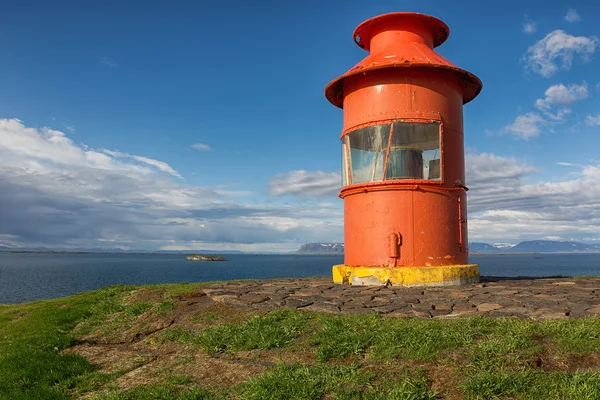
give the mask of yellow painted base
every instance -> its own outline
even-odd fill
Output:
[[[469,264],[465,265],[435,266],[411,267],[373,267],[357,266],[337,265],[333,266],[333,281],[337,284],[345,284],[361,286],[374,286],[387,285],[407,287],[434,286],[449,286],[466,284],[479,282],[479,270],[477,264]]]

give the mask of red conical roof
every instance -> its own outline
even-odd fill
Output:
[[[397,12],[380,15],[363,22],[355,30],[353,36],[358,46],[371,53],[354,67],[328,84],[325,90],[325,94],[328,100],[336,106],[342,108],[344,95],[343,88],[345,80],[356,75],[385,68],[433,68],[451,71],[462,82],[463,92],[463,103],[465,104],[474,99],[482,89],[482,81],[471,73],[458,67],[434,51],[433,48],[442,44],[449,37],[449,28],[440,20],[426,14]]]

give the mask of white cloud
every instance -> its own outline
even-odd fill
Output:
[[[519,138],[527,140],[539,136],[541,132],[541,128],[548,123],[543,117],[538,114],[533,112],[530,112],[526,114],[517,116],[513,123],[505,127],[503,131],[510,133]]]
[[[167,163],[145,157],[133,155],[134,156],[130,156],[137,161],[142,162],[155,167],[161,171],[168,173],[174,176],[180,178],[184,178],[170,166]]]
[[[568,108],[564,107],[563,107],[553,112],[552,112],[548,110],[544,110],[544,115],[555,122],[565,122],[566,120],[566,116],[570,114],[571,114],[572,110]]]
[[[524,57],[524,61],[531,70],[545,77],[549,77],[555,73],[559,67],[558,62],[563,69],[569,69],[575,56],[579,55],[583,61],[588,61],[594,52],[598,42],[597,37],[573,36],[568,34],[561,30],[555,30],[529,48],[527,53]]]
[[[556,162],[557,165],[568,167],[574,167],[579,165],[577,164],[566,162]]]
[[[534,33],[537,29],[537,24],[534,22],[530,20],[526,20],[523,24],[523,33],[525,33],[529,34]]]
[[[588,87],[585,81],[581,84],[571,84],[567,86],[563,84],[558,84],[550,86],[545,92],[544,98],[537,99],[534,106],[543,113],[543,116],[536,112],[530,112],[517,116],[514,122],[504,127],[500,133],[510,133],[519,138],[527,140],[539,136],[543,128],[550,125],[558,123],[562,123],[566,121],[566,117],[573,111],[565,106],[589,97]]]
[[[591,126],[600,126],[600,114],[595,114],[597,115],[587,115],[585,119],[585,121],[586,125]]]
[[[567,13],[564,18],[567,21],[571,23],[576,22],[581,20],[581,18],[575,9],[569,9]]]
[[[600,196],[600,165],[590,165],[581,167],[579,176],[571,180],[554,182],[524,183],[523,178],[535,172],[535,168],[511,158],[485,154],[466,154],[467,183],[470,188],[468,199],[470,216],[469,225],[470,240],[517,240],[538,239],[543,235],[581,240],[585,237],[600,234],[600,204],[597,200]]]
[[[197,144],[192,144],[190,147],[197,150],[204,151],[210,151],[211,149],[209,145],[201,143],[195,143]]]
[[[106,57],[99,57],[99,59],[100,63],[111,68],[118,68],[118,64],[116,63],[117,62]]]
[[[130,158],[142,163],[152,166],[163,172],[165,172],[176,177],[183,179],[183,177],[167,163],[149,158],[116,151],[106,150],[108,149],[102,149],[102,152],[116,158]]]
[[[541,110],[547,110],[556,105],[567,105],[580,100],[585,99],[589,96],[587,83],[583,82],[582,84],[573,84],[566,86],[563,84],[551,85],[545,92],[545,97],[542,99],[537,99],[535,103],[535,107]]]
[[[296,249],[303,243],[313,241],[341,241],[343,216],[341,200],[330,204],[308,200],[295,205],[274,205],[264,200],[258,206],[255,198],[246,198],[247,192],[225,186],[209,187],[191,185],[172,178],[180,175],[164,162],[111,150],[95,150],[74,142],[62,132],[47,128],[32,128],[15,119],[0,119],[0,241],[12,246],[43,246],[61,248],[94,247],[109,247],[153,249],[171,246],[193,249],[231,249],[284,251]]]
[[[269,181],[269,191],[276,195],[295,194],[298,200],[282,202],[278,197],[265,198],[258,206],[255,198],[245,200],[243,192],[234,188],[193,186],[175,179],[169,174],[158,173],[156,165],[138,160],[129,154],[108,150],[98,151],[76,144],[60,131],[27,127],[20,120],[0,120],[0,240],[7,245],[41,245],[60,248],[117,246],[122,248],[205,249],[237,249],[247,251],[285,251],[297,249],[305,241],[342,241],[343,202],[336,198],[340,187],[340,173],[297,171],[278,175]],[[486,153],[471,153],[466,155],[466,168],[470,217],[469,224],[471,240],[521,240],[552,236],[582,240],[600,236],[600,164],[580,165],[562,162],[558,164],[571,167],[578,175],[571,180],[532,182],[535,167],[519,160]]]
[[[341,175],[336,172],[324,172],[320,171],[312,172],[301,170],[291,171],[291,172],[277,175],[268,181],[269,189],[269,193],[273,195],[288,195],[311,196],[334,196],[338,194],[341,186]]]
[[[521,179],[525,176],[536,172],[535,168],[527,164],[520,162],[513,158],[502,157],[489,153],[467,153],[465,158],[466,178],[466,185],[471,189],[468,194],[470,212],[475,212],[504,207],[519,208],[528,203],[529,199],[514,198],[514,193],[521,185]]]

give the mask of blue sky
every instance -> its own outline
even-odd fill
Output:
[[[481,95],[465,107],[465,122],[471,241],[510,242],[538,238],[600,242],[600,63],[598,59],[600,3],[586,1],[560,1],[502,2],[503,7],[487,2],[399,1],[366,1],[77,2],[4,1],[0,21],[0,187],[0,246],[107,247],[158,249],[238,249],[250,251],[289,251],[308,241],[342,241],[342,200],[338,199],[342,111],[329,104],[322,93],[325,85],[367,55],[352,42],[352,31],[363,20],[388,11],[414,11],[432,14],[450,25],[450,39],[437,50],[450,61],[476,74],[485,84]]]

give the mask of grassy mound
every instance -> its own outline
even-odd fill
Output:
[[[431,320],[383,318],[375,314],[346,316],[283,310],[268,312],[237,309],[213,301],[203,294],[201,284],[115,286],[60,299],[13,305],[0,305],[0,399],[310,399],[484,399],[507,398],[530,399],[600,399],[600,317],[557,320],[493,319],[478,317],[449,320]]]

